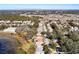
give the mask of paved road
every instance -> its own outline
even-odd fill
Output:
[[[35,54],[44,54],[43,47],[42,45],[38,44],[36,44],[36,49]]]

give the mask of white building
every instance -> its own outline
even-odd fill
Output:
[[[14,27],[10,27],[8,28],[3,30],[3,32],[7,32],[16,33],[15,30],[17,29]]]

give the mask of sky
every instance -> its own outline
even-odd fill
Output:
[[[61,10],[60,9],[70,10],[68,9],[72,10],[76,9],[74,10],[79,10],[79,4],[0,4],[0,10],[19,10],[24,9],[22,10],[31,9],[54,9],[59,10],[57,9]]]

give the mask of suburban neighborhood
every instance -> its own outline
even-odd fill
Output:
[[[75,54],[79,53],[79,47],[78,49],[79,45],[79,10],[23,10],[25,11],[18,10],[14,11],[16,10],[7,11],[7,9],[5,12],[3,11],[0,11],[0,46],[1,44],[0,49],[0,53],[9,54]],[[1,13],[3,12],[4,12],[5,13]]]

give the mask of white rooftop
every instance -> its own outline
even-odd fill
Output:
[[[3,32],[7,32],[16,33],[15,30],[17,29],[14,27],[10,27],[8,28],[3,30]]]

